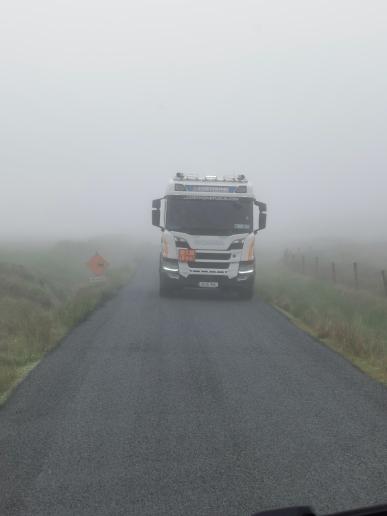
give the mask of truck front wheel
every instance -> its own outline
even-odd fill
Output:
[[[249,285],[249,287],[241,289],[239,293],[239,295],[240,299],[247,300],[252,300],[254,296],[254,287],[252,286],[250,287]]]
[[[166,277],[165,278],[164,274],[160,273],[160,277],[159,292],[160,297],[169,297],[172,293],[172,288],[170,283]]]

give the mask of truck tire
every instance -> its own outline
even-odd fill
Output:
[[[159,292],[160,297],[167,297],[171,296],[172,292],[172,289],[170,284],[163,274],[160,273],[160,277]]]
[[[252,286],[250,287],[241,289],[239,293],[239,295],[240,299],[247,300],[252,300],[254,296],[254,287]]]

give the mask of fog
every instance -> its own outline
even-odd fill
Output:
[[[255,183],[257,199],[268,202],[269,220],[261,241],[297,241],[317,238],[386,241],[387,85],[386,61],[387,41],[387,3],[382,0],[301,1],[153,0],[62,0],[3,0],[0,22],[0,119],[0,240],[79,238],[104,233],[140,233],[158,239],[158,232],[150,226],[150,201],[163,194],[167,181],[177,171],[204,174],[244,173]]]

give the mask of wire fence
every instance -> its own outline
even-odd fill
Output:
[[[363,262],[353,261],[352,263],[335,260],[330,260],[319,256],[315,256],[305,253],[286,250],[283,256],[283,263],[289,269],[295,272],[320,280],[342,285],[357,290],[368,290],[383,296],[387,297],[387,269],[379,268],[370,265]]]

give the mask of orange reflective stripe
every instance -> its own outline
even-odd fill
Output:
[[[252,261],[254,259],[255,241],[256,240],[252,240],[252,241],[249,246],[248,257],[248,261]]]

